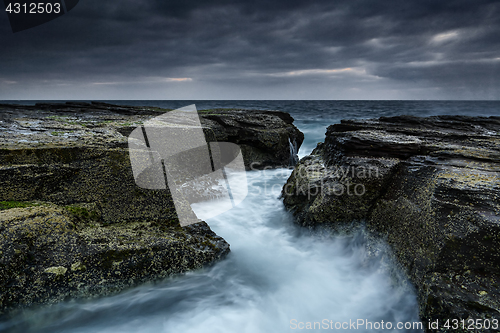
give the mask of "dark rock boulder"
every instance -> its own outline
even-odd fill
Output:
[[[284,204],[297,215],[297,221],[303,225],[314,226],[321,224],[337,229],[343,228],[354,220],[364,220],[369,228],[386,239],[393,249],[396,258],[417,288],[421,318],[425,322],[438,319],[443,323],[448,319],[500,319],[500,117],[439,116],[426,118],[402,116],[369,120],[347,120],[328,128],[325,141],[316,148],[312,155],[301,160],[283,189]]]
[[[207,127],[214,131],[215,135],[217,141],[225,141],[238,144],[242,150],[245,163],[247,169],[260,169],[268,167],[294,166],[298,160],[297,152],[303,142],[304,136],[293,124],[293,119],[289,114],[278,111],[255,111],[215,109],[213,110],[204,110],[200,111],[202,125]]]

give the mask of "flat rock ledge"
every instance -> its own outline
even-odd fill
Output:
[[[69,103],[60,104],[14,105],[0,105],[0,315],[10,315],[24,308],[80,297],[86,298],[107,295],[149,281],[153,281],[211,264],[223,258],[229,251],[229,244],[210,230],[205,222],[199,221],[186,227],[180,227],[170,192],[166,190],[149,190],[136,187],[128,152],[128,135],[144,122],[169,110],[159,108],[120,106],[103,103]],[[247,169],[290,166],[296,163],[296,151],[302,142],[303,135],[293,124],[293,118],[284,112],[272,111],[220,110],[200,110],[199,115],[208,141],[228,141],[240,145]]]
[[[365,223],[370,230],[386,239],[393,250],[395,258],[417,289],[421,320],[425,323],[439,319],[442,324],[448,319],[500,319],[500,117],[435,116],[426,118],[400,116],[366,120],[345,120],[328,128],[324,144],[320,143],[313,153],[300,161],[283,189],[284,205],[293,212],[299,225],[313,227],[321,225],[336,230],[345,229],[355,221]]]
[[[122,106],[99,102],[65,102],[67,103],[24,105],[0,104],[0,149],[21,148],[46,148],[61,147],[65,148],[82,147],[128,148],[127,137],[134,129],[153,117],[161,115],[172,110],[154,107]],[[305,137],[293,124],[294,119],[287,112],[237,109],[210,109],[198,111],[207,141],[230,142],[240,145],[247,170],[273,167],[294,166],[298,160],[297,153]]]

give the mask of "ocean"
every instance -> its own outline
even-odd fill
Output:
[[[140,286],[113,296],[90,300],[73,300],[29,311],[0,324],[0,332],[122,332],[203,332],[254,333],[306,331],[311,332],[349,330],[360,332],[388,331],[379,327],[381,323],[391,323],[392,332],[422,332],[414,323],[419,323],[418,310],[415,291],[390,259],[390,249],[381,241],[373,243],[363,228],[352,234],[327,237],[296,226],[290,213],[286,211],[279,197],[280,189],[290,174],[289,169],[247,172],[249,195],[240,205],[207,221],[211,228],[231,244],[231,252],[228,257],[212,266],[157,282]],[[496,101],[104,101],[115,104],[140,105],[177,108],[195,103],[198,109],[229,108],[278,110],[289,112],[295,119],[295,124],[305,135],[305,141],[299,152],[300,158],[306,155],[322,140],[327,126],[345,119],[403,115],[427,116],[442,114],[454,114],[478,116],[500,115],[500,102]],[[196,209],[211,209],[210,203],[200,203]],[[395,326],[399,323],[407,326],[399,329]],[[21,104],[26,102],[8,101]]]

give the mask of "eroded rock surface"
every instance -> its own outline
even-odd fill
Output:
[[[471,319],[500,319],[500,117],[439,116],[426,118],[401,116],[368,120],[348,120],[328,127],[325,142],[319,145],[311,155],[301,160],[283,189],[284,204],[296,214],[298,223],[306,226],[327,225],[335,229],[342,229],[353,221],[365,220],[369,228],[387,239],[397,259],[417,288],[422,320]]]
[[[120,106],[97,102],[87,103],[68,102],[59,104],[37,104],[33,106],[17,105],[0,105],[0,149],[5,148],[73,147],[84,146],[112,148],[127,148],[127,137],[137,126],[141,126],[145,121],[170,111],[162,108],[144,107]],[[247,169],[261,169],[265,167],[278,167],[294,165],[297,159],[296,152],[302,143],[304,136],[293,124],[293,118],[286,112],[230,109],[213,109],[198,111],[202,125],[206,131],[207,142],[213,140],[220,142],[225,141],[238,144],[241,148]],[[291,146],[296,150],[291,157]]]
[[[62,104],[38,104],[34,106],[0,105],[0,314],[15,309],[42,303],[52,303],[68,298],[104,295],[147,281],[154,280],[212,263],[220,259],[229,252],[229,244],[212,232],[206,223],[200,221],[181,228],[169,190],[152,190],[139,188],[135,183],[128,152],[128,135],[144,122],[169,110],[156,108],[117,106],[104,103],[67,103]],[[297,156],[290,155],[291,145],[300,146],[303,136],[292,123],[294,119],[281,111],[207,110],[198,112],[208,141],[228,141],[241,145],[246,167],[289,166]],[[186,201],[185,208],[192,210]]]

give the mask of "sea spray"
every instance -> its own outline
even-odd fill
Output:
[[[298,155],[298,150],[297,143],[294,137],[293,142],[292,142],[289,137],[288,140],[290,148],[290,154],[289,165],[291,166],[295,166],[298,162],[299,159],[297,153]]]

